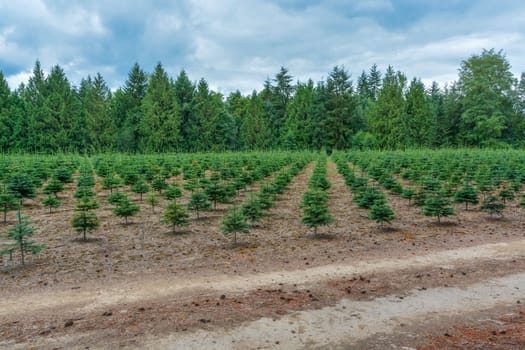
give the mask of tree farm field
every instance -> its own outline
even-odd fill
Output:
[[[378,349],[402,347],[424,349],[471,348],[520,348],[524,346],[525,230],[525,152],[517,150],[456,150],[362,151],[336,151],[330,155],[310,152],[271,152],[72,156],[3,155],[0,159],[2,189],[1,206],[6,215],[0,232],[0,349],[197,348],[284,348],[351,348]],[[35,232],[16,240],[13,234],[30,226]],[[21,250],[26,253],[22,265]]]

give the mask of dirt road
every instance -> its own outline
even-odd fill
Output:
[[[346,264],[335,264],[300,270],[286,270],[238,276],[219,275],[207,278],[179,278],[172,276],[154,276],[147,279],[119,281],[102,285],[81,284],[70,289],[44,289],[25,294],[4,292],[0,301],[0,348],[86,348],[111,348],[121,345],[132,348],[170,349],[191,348],[239,348],[276,348],[289,349],[312,348],[337,348],[356,343],[374,335],[398,332],[400,327],[406,329],[426,318],[470,313],[514,304],[525,297],[525,269],[507,267],[503,276],[495,278],[489,276],[466,287],[443,287],[415,289],[408,283],[406,293],[382,296],[365,301],[343,298],[335,303],[301,311],[282,309],[279,313],[280,317],[255,317],[247,322],[235,322],[216,326],[212,325],[170,332],[169,318],[162,331],[138,334],[131,344],[125,341],[123,332],[104,333],[92,327],[74,331],[76,327],[59,325],[48,328],[56,319],[50,315],[59,315],[60,320],[97,318],[106,310],[126,310],[135,305],[161,304],[178,300],[189,302],[194,299],[241,296],[265,288],[283,288],[290,285],[298,290],[330,281],[377,273],[395,276],[403,271],[419,271],[439,267],[454,271],[468,264],[481,265],[485,262],[501,261],[501,266],[508,262],[525,260],[525,239],[511,242],[488,244],[442,251],[436,251],[421,255],[397,258],[351,261]],[[42,331],[31,337],[20,336],[31,327]],[[21,329],[17,337],[13,324]],[[157,319],[152,323],[164,321]]]

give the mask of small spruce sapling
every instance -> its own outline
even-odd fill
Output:
[[[99,223],[98,219],[95,213],[91,212],[93,210],[98,208],[99,206],[98,202],[89,197],[84,197],[79,200],[74,210],[78,212],[72,219],[71,223],[74,229],[79,233],[83,233],[83,240],[86,241],[86,232],[94,230],[98,227]]]
[[[150,188],[148,184],[141,178],[139,178],[133,185],[131,188],[131,191],[140,195],[140,200],[142,203],[143,199],[143,194],[149,192],[150,190]]]
[[[207,194],[203,191],[198,191],[200,192],[193,192],[190,196],[188,206],[189,210],[191,210],[195,212],[197,216],[198,219],[199,217],[199,213],[202,211],[206,211],[211,209],[211,203],[208,199],[208,198]]]
[[[116,207],[113,209],[113,213],[117,216],[122,217],[124,217],[126,226],[128,223],[128,217],[130,217],[134,215],[138,212],[140,211],[140,207],[137,205],[133,203],[126,196],[126,198],[117,203]]]
[[[174,200],[169,203],[167,208],[163,215],[163,218],[162,222],[172,225],[172,233],[175,233],[175,227],[187,226],[190,224],[190,220],[189,215],[186,209],[180,204]]]
[[[303,200],[301,207],[303,210],[303,215],[302,222],[308,227],[314,229],[314,235],[317,235],[317,231],[318,227],[322,225],[326,225],[334,221],[330,213],[327,205],[328,197],[325,191],[319,190],[308,190],[303,196]]]
[[[481,210],[489,213],[490,217],[491,217],[495,214],[501,216],[503,216],[503,211],[505,207],[505,205],[502,201],[501,203],[500,199],[496,196],[491,195],[486,197],[481,206]]]
[[[54,209],[59,208],[61,204],[61,200],[57,198],[50,195],[49,196],[42,200],[42,205],[45,207],[49,208],[49,213],[52,213],[52,209]]]
[[[13,239],[15,242],[11,244],[8,244],[6,249],[0,251],[0,256],[8,253],[11,255],[14,250],[19,250],[21,256],[21,260],[22,266],[25,266],[25,257],[26,253],[31,253],[35,254],[45,249],[45,244],[38,244],[28,239],[34,234],[34,228],[30,226],[31,222],[29,220],[27,216],[21,215],[20,208],[17,214],[17,222],[14,226],[9,229],[7,233],[7,237]]]
[[[370,219],[375,221],[382,227],[383,223],[389,223],[396,218],[396,216],[391,207],[383,203],[379,202],[377,204],[373,204],[370,209],[369,216]]]
[[[237,233],[248,233],[250,226],[246,221],[246,217],[240,211],[238,206],[233,206],[228,213],[224,215],[224,218],[220,230],[226,234],[233,234],[234,240],[234,244],[238,243],[237,242]]]
[[[451,204],[451,201],[447,198],[441,193],[437,192],[426,199],[423,208],[423,215],[428,216],[432,216],[437,217],[439,223],[441,218],[442,217],[446,217],[451,215],[455,215],[455,211]]]
[[[468,205],[471,204],[478,204],[479,202],[478,194],[476,188],[471,185],[470,183],[466,183],[463,187],[458,190],[454,195],[454,201],[457,203],[465,203],[465,210],[468,210]]]

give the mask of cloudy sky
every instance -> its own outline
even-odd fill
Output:
[[[410,77],[419,77],[426,83],[435,80],[441,83],[456,80],[460,61],[486,48],[503,49],[516,75],[525,70],[525,2],[517,0],[299,0],[161,0],[156,1],[136,0],[121,1],[67,0],[0,0],[0,67],[13,89],[28,78],[37,58],[46,70],[57,63],[63,68],[73,84],[78,84],[81,78],[101,72],[112,89],[122,86],[133,63],[137,62],[150,73],[159,60],[173,77],[185,68],[192,81],[204,77],[213,89],[226,93],[238,89],[245,92],[261,88],[264,80],[275,75],[281,66],[285,66],[296,80],[323,80],[335,65],[344,65],[354,78],[375,63],[383,70],[390,64]]]

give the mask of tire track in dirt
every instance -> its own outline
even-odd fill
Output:
[[[476,312],[514,303],[522,298],[525,287],[525,273],[521,273],[481,282],[465,288],[436,288],[425,290],[415,290],[405,297],[389,296],[367,301],[342,300],[334,306],[326,307],[322,309],[302,311],[287,315],[279,319],[265,318],[228,330],[199,331],[188,334],[175,333],[164,338],[149,338],[136,348],[161,349],[177,349],[181,348],[210,349],[315,349],[322,348],[347,349],[357,342],[380,333],[384,335],[399,331],[400,326],[409,333],[411,327],[430,317]]]
[[[188,278],[180,279],[175,276],[155,279],[120,283],[116,281],[101,287],[93,288],[87,285],[80,289],[41,291],[19,295],[5,295],[0,300],[0,318],[11,319],[26,314],[51,311],[55,308],[65,308],[72,313],[89,311],[114,305],[167,298],[182,297],[190,295],[213,295],[225,293],[241,293],[267,286],[274,286],[280,283],[301,285],[330,279],[345,278],[356,275],[390,271],[394,273],[400,270],[413,268],[414,269],[435,266],[447,266],[459,264],[465,261],[486,260],[504,260],[525,256],[525,239],[506,243],[487,244],[478,246],[441,251],[407,258],[383,259],[355,262],[351,264],[336,264],[321,266],[303,270],[286,270],[240,276],[218,275],[207,278]]]

